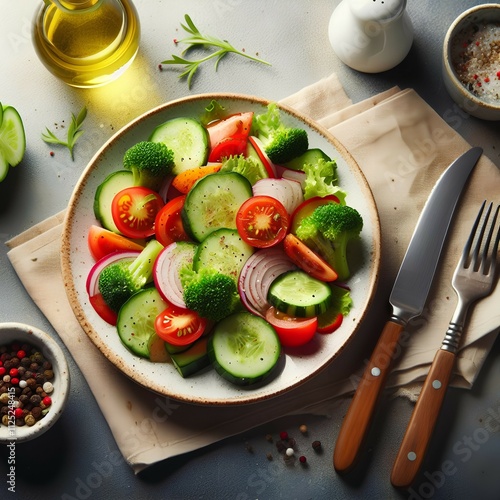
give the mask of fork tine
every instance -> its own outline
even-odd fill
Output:
[[[472,259],[470,253],[474,241],[479,223],[481,219],[486,202],[486,199],[482,204],[476,218],[468,238],[463,250],[461,260],[459,266],[466,268],[473,264],[474,260],[472,256]]]
[[[500,242],[500,225],[499,225],[493,245],[491,255],[491,263],[490,267],[489,272],[494,273],[496,269],[497,261],[498,250]],[[488,237],[488,247],[493,236],[493,234],[497,221],[500,209],[500,205],[497,205],[495,213],[493,219]]]
[[[500,233],[500,229],[498,230],[490,254],[490,248],[494,233],[499,211],[498,205],[491,220],[490,217],[494,203],[490,203],[483,217],[482,218],[486,202],[485,200],[480,209],[468,240],[464,249],[462,260],[464,267],[469,267],[474,271],[479,271],[485,276],[495,271]],[[478,232],[478,226],[483,218],[481,227]],[[475,241],[474,247],[472,247]],[[466,262],[470,259],[470,262]]]

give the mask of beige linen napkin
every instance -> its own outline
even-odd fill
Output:
[[[153,394],[132,382],[111,365],[91,342],[75,319],[65,293],[60,270],[60,240],[64,213],[60,213],[30,229],[8,242],[10,260],[29,294],[60,335],[83,373],[111,429],[123,456],[136,472],[160,460],[193,450],[290,413],[311,413],[328,414],[334,411],[336,397],[353,392],[355,379],[362,372],[362,366],[353,366],[354,375],[346,380],[335,381],[331,366],[298,389],[267,401],[242,407],[205,407],[193,406]],[[379,209],[382,228],[383,267],[376,301],[383,306],[377,316],[386,319],[388,293],[419,213],[435,180],[451,161],[469,146],[412,91],[392,90],[352,106],[336,77],[332,75],[282,101],[315,119],[330,129],[355,157],[372,187]],[[419,386],[411,386],[424,376],[440,343],[455,304],[454,294],[449,285],[451,273],[475,212],[483,198],[493,198],[499,194],[500,171],[484,156],[477,166],[460,207],[442,265],[426,309],[409,337],[403,336],[403,348],[389,382],[392,387],[409,388],[407,395],[414,396]],[[495,295],[481,302],[474,310],[464,342],[453,383],[464,388],[471,386],[495,338],[500,322],[498,303],[500,291],[498,286]],[[379,333],[366,323],[357,335],[372,343]]]

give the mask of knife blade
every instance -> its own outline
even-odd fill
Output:
[[[342,424],[334,449],[333,464],[336,471],[340,473],[347,473],[354,466],[367,433],[381,392],[395,356],[400,348],[398,343],[401,333],[408,322],[422,313],[433,279],[450,224],[461,194],[469,176],[482,154],[482,149],[475,146],[460,156],[443,172],[433,188],[420,215],[388,300],[392,307],[392,315],[385,325],[362,376]]]

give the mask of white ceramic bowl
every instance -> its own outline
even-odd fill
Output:
[[[500,77],[497,73],[500,69],[498,62],[498,52],[496,62],[483,63],[477,56],[485,54],[492,36],[479,38],[484,31],[485,25],[498,25],[495,29],[495,40],[500,44],[500,3],[479,5],[471,8],[462,13],[451,25],[444,39],[443,54],[443,77],[445,85],[450,95],[457,104],[470,115],[486,120],[500,120]],[[489,60],[493,61],[492,56]]]
[[[26,343],[39,348],[44,357],[51,362],[55,377],[51,381],[53,385],[53,392],[49,394],[52,401],[49,412],[32,426],[10,426],[0,425],[0,442],[4,444],[24,442],[39,436],[52,427],[59,418],[66,404],[69,393],[70,381],[69,368],[64,353],[57,343],[46,333],[32,326],[13,322],[0,323],[0,346],[8,345],[14,343]]]
[[[315,339],[301,349],[287,350],[283,370],[264,385],[257,384],[242,388],[229,383],[212,370],[204,371],[187,378],[180,377],[172,363],[154,363],[131,353],[120,340],[115,327],[104,322],[90,304],[86,286],[87,276],[94,262],[88,249],[87,237],[90,226],[97,223],[93,209],[93,205],[96,189],[107,175],[121,167],[124,152],[134,144],[149,137],[156,126],[174,117],[198,117],[214,99],[223,106],[228,114],[244,111],[264,112],[269,102],[262,98],[233,94],[203,94],[172,101],[153,109],[138,117],[115,134],[94,156],[80,178],[69,204],[62,237],[62,270],[69,299],[76,317],[91,340],[116,367],[133,380],[154,392],[183,401],[205,405],[219,405],[242,404],[260,401],[281,394],[298,386],[318,373],[336,358],[357,331],[371,302],[377,284],[380,262],[380,231],[378,214],[372,194],[364,176],[350,154],[325,130],[307,118],[284,106],[280,105],[283,121],[290,126],[302,127],[308,131],[310,147],[321,149],[337,161],[341,187],[347,191],[348,203],[359,210],[365,221],[357,254],[352,256],[355,273],[350,280],[354,306],[348,318],[333,335],[316,335]]]

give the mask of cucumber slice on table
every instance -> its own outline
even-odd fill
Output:
[[[208,343],[208,356],[218,374],[232,383],[239,385],[250,385],[262,381],[272,374],[279,361],[281,350],[281,346],[277,335],[273,327],[263,319],[248,312],[240,312],[229,316],[216,325]]]
[[[22,120],[16,109],[11,106],[4,107],[0,104],[1,111],[0,116],[0,182],[6,177],[9,167],[17,166],[21,161],[24,155],[26,147],[26,141],[25,132]]]
[[[149,349],[151,336],[156,335],[154,324],[157,315],[161,313],[167,306],[158,292],[153,286],[142,290],[131,296],[120,309],[117,320],[117,328],[118,334],[122,342],[132,353],[148,359],[150,354]]]
[[[118,234],[121,234],[113,220],[111,207],[113,199],[117,193],[124,189],[133,186],[133,175],[131,171],[127,170],[119,170],[108,175],[102,183],[98,187],[95,194],[93,207],[95,216],[100,222],[103,227]]]
[[[237,230],[227,229],[223,228],[213,232],[199,245],[193,259],[193,270],[198,271],[204,268],[213,269],[233,278],[237,282],[240,273],[242,268],[255,249],[243,241]]]
[[[332,292],[330,286],[326,283],[315,278],[300,270],[294,270],[282,274],[273,281],[268,292],[268,301],[277,309],[293,317],[312,317],[325,312],[330,304]]]
[[[182,212],[182,219],[185,230],[193,239],[199,242],[212,232],[221,228],[236,229],[236,215],[242,203],[253,196],[252,187],[249,181],[243,176],[234,172],[218,172],[206,176],[197,181],[186,197]]]
[[[172,171],[173,174],[178,174],[188,169],[205,165],[208,157],[209,147],[209,138],[208,131],[196,120],[192,118],[186,118],[179,117],[170,120],[156,127],[149,140],[155,142],[163,142],[170,149],[174,152],[174,167]]]

